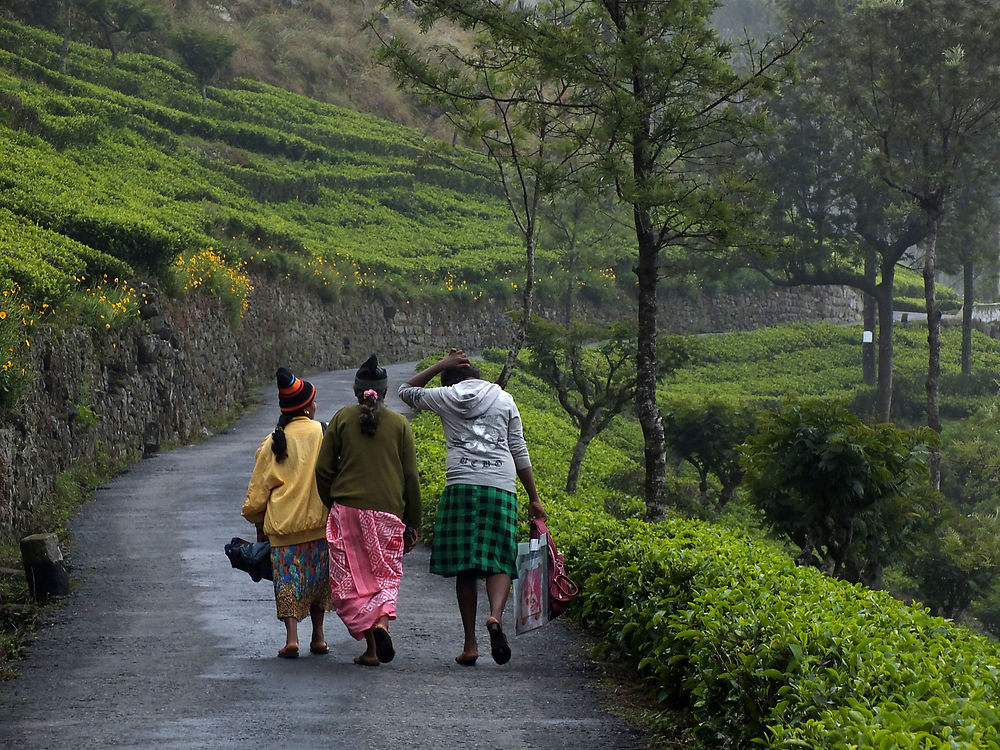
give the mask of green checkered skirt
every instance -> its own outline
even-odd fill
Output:
[[[516,579],[517,530],[517,498],[515,493],[489,486],[458,484],[445,487],[437,509],[430,565],[430,572],[444,576],[452,576],[465,571],[473,571],[483,576],[495,573],[505,573]]]

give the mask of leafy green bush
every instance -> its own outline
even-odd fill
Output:
[[[832,580],[714,526],[672,519],[659,526],[608,520],[587,512],[556,512],[549,524],[571,562],[571,573],[583,581],[583,597],[575,610],[583,623],[603,634],[605,645],[627,660],[653,685],[662,701],[682,705],[693,714],[692,736],[704,747],[748,747],[757,742],[770,747],[942,747],[984,748],[998,746],[997,701],[1000,655],[997,646],[917,607],[907,607],[886,594]]]
[[[881,571],[902,549],[906,533],[926,511],[920,506],[927,477],[925,458],[929,445],[938,443],[932,431],[908,432],[887,424],[870,426],[835,402],[799,402],[790,399],[779,409],[761,416],[759,430],[748,437],[742,449],[748,495],[764,512],[769,522],[800,547],[797,563],[814,566],[831,575],[855,582],[880,583]]]
[[[717,480],[720,487],[715,503],[721,507],[730,500],[743,479],[739,447],[754,430],[759,410],[754,406],[715,396],[708,396],[703,398],[675,397],[661,405],[665,434],[668,446],[678,457],[694,466],[699,476],[699,488],[702,504],[709,505],[708,479],[710,474]]]
[[[967,610],[972,602],[986,596],[998,578],[1000,571],[1000,519],[997,512],[964,514],[951,506],[944,506],[933,519],[933,525],[906,559],[906,570],[919,586],[920,597],[933,613],[946,617],[955,617]]]

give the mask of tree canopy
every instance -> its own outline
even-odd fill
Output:
[[[711,21],[715,0],[644,1],[588,0],[572,4],[548,0],[529,8],[514,0],[432,0],[415,5],[416,19],[425,30],[442,20],[488,33],[496,47],[511,50],[533,70],[543,84],[511,96],[511,103],[547,111],[547,121],[577,156],[576,168],[594,185],[613,185],[618,201],[631,209],[636,249],[634,269],[637,281],[637,414],[643,430],[647,507],[661,507],[665,498],[666,450],[662,419],[656,400],[658,307],[657,290],[662,271],[661,252],[665,247],[723,241],[741,222],[739,190],[745,183],[729,156],[762,121],[751,103],[759,94],[790,74],[785,62],[800,39],[761,49],[740,59],[753,62],[748,69],[736,70],[733,46],[722,40]],[[403,0],[385,2],[386,6],[400,6]]]

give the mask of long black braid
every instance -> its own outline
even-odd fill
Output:
[[[279,419],[276,427],[272,434],[272,440],[271,449],[279,463],[284,461],[288,457],[287,446],[287,440],[284,432],[284,428],[294,417],[301,416],[302,412],[290,413],[282,413]]]
[[[363,391],[355,391],[357,396],[360,408],[360,428],[362,433],[370,436],[374,436],[378,425],[378,419],[382,400],[378,393],[371,389],[367,389]]]

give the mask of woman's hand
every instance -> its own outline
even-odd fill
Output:
[[[446,370],[470,364],[470,360],[462,349],[452,348],[448,354],[437,363],[441,370]]]
[[[408,527],[404,530],[403,539],[404,543],[403,550],[404,554],[409,553],[416,545],[419,539],[419,535],[416,529],[412,527]]]
[[[539,500],[534,500],[529,503],[528,510],[529,519],[538,519],[544,521],[548,518],[547,513]]]

